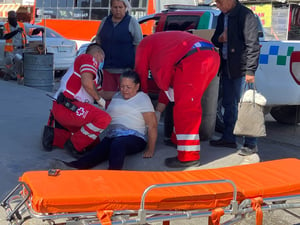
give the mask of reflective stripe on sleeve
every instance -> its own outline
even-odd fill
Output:
[[[85,125],[91,130],[95,132],[101,132],[104,130],[95,126],[91,123],[89,123]]]
[[[89,133],[89,132],[84,129],[84,127],[81,127],[80,131],[85,135],[94,140],[97,138],[97,135]]]

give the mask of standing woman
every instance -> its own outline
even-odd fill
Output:
[[[104,75],[102,89],[103,87],[103,97],[107,100],[111,100],[113,94],[119,90],[119,85],[120,75],[127,69],[133,69],[135,60],[135,51],[136,47],[142,39],[142,32],[139,24],[134,17],[130,16],[128,12],[131,8],[128,0],[111,0],[111,14],[103,19],[99,27],[96,37],[96,42],[101,45],[105,53],[105,58],[103,70]]]

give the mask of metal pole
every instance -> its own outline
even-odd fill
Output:
[[[45,8],[45,0],[43,0],[43,12],[44,28],[44,32],[42,34],[42,42],[44,54],[46,55],[46,25],[45,12],[44,14]]]

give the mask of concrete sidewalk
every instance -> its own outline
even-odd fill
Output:
[[[51,152],[47,152],[42,149],[41,138],[43,127],[47,122],[52,102],[50,98],[46,95],[48,92],[34,88],[17,85],[15,81],[6,81],[0,80],[0,88],[1,92],[0,99],[2,106],[0,112],[0,133],[1,147],[0,170],[1,183],[0,190],[0,197],[16,184],[19,176],[25,171],[32,170],[45,170],[49,168],[49,159],[57,158],[69,161],[73,159],[62,149],[55,149]],[[176,156],[176,149],[163,144],[162,138],[163,134],[163,125],[160,121],[159,128],[159,138],[157,142],[156,152],[154,157],[150,159],[143,159],[141,154],[134,155],[127,158],[125,164],[125,169],[130,170],[172,170],[164,166],[164,159],[168,157]],[[201,142],[201,164],[200,168],[207,168],[227,166],[240,164],[243,158],[235,154],[235,150],[223,148],[215,149],[209,146],[207,142]],[[103,163],[95,168],[107,169],[107,163]]]
[[[1,92],[0,97],[1,104],[0,117],[0,139],[1,143],[0,172],[1,183],[0,188],[0,196],[1,200],[18,182],[18,177],[22,175],[24,171],[37,170],[45,170],[49,169],[49,159],[57,158],[68,161],[73,159],[64,149],[55,149],[51,152],[47,152],[42,149],[41,142],[41,136],[43,127],[47,122],[52,102],[45,91],[24,86],[17,85],[15,81],[6,81],[0,80],[0,88]],[[271,120],[266,122],[267,126],[267,132],[270,131],[270,137],[260,139],[259,146],[259,156],[263,161],[281,158],[292,157],[300,158],[300,142],[299,138],[300,130],[300,126],[290,127],[279,125]],[[176,156],[176,148],[163,145],[163,124],[159,123],[159,136],[154,157],[150,159],[142,159],[142,153],[127,157],[124,170],[166,171],[172,170],[164,166],[164,161],[166,157]],[[258,155],[254,155],[249,158],[237,155],[235,149],[223,148],[212,148],[207,142],[201,142],[201,166],[196,169],[222,167],[243,164],[257,159]],[[295,224],[295,217],[280,213],[281,211],[266,222],[266,224]],[[107,163],[105,162],[96,167],[96,169],[107,169]],[[0,213],[0,225],[6,224],[3,214]],[[190,221],[188,223],[180,222],[177,224],[197,224]],[[250,224],[249,219],[245,222],[240,224]],[[296,223],[300,223],[299,218]]]

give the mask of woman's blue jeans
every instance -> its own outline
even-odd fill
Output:
[[[78,169],[87,169],[91,168],[108,159],[109,161],[109,169],[114,170],[121,170],[123,167],[125,156],[141,152],[145,149],[147,144],[145,140],[139,137],[133,135],[123,136],[111,138],[106,137],[97,145],[93,149],[88,152],[81,158],[75,161],[70,162],[67,164]]]
[[[236,137],[233,133],[234,126],[237,119],[238,104],[243,93],[244,88],[245,84],[245,78],[244,76],[239,78],[231,79],[223,72],[221,79],[222,91],[222,105],[224,108],[224,112],[223,119],[225,128],[224,130],[222,139],[229,142],[236,142]],[[244,137],[244,144],[242,145],[252,148],[256,146],[257,144],[257,138],[249,137]]]

